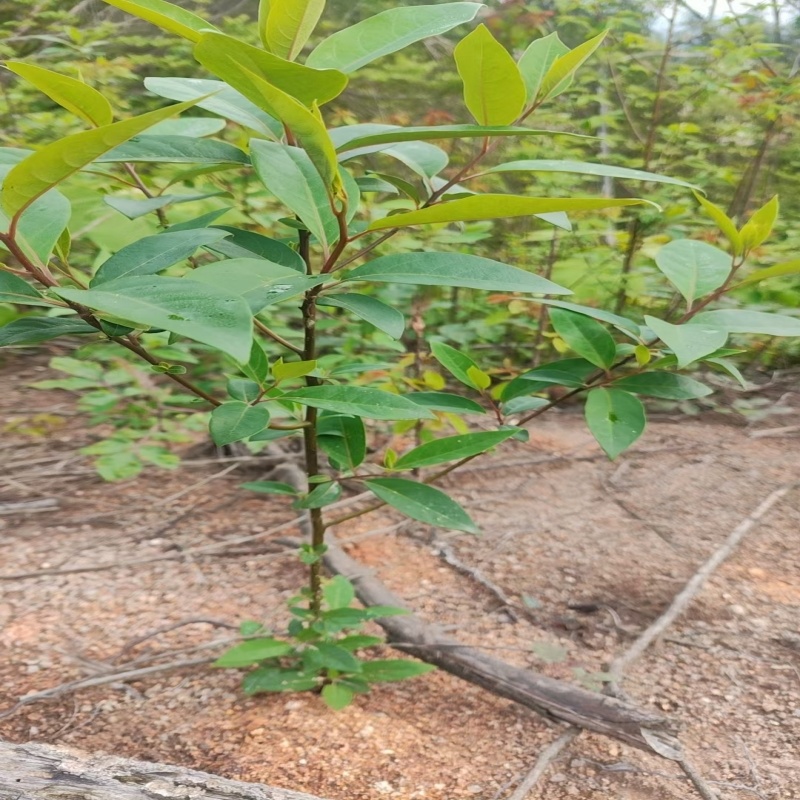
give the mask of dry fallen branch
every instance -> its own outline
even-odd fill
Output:
[[[530,772],[508,800],[526,800],[529,794],[543,776],[549,766],[559,755],[581,732],[580,728],[572,726],[568,729],[557,739],[545,748],[541,753],[536,763]]]
[[[206,800],[322,800],[314,796],[261,785],[231,780],[185,768],[102,755],[89,755],[66,748],[34,744],[16,745],[0,741],[0,798],[11,800],[41,800],[45,798],[77,798],[81,800],[151,800],[156,797],[165,800],[184,800],[191,798]]]

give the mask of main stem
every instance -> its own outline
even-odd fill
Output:
[[[325,529],[321,508],[311,508],[309,512],[311,543],[314,553],[317,557],[309,567],[310,610],[316,616],[320,615],[322,604],[322,549],[324,545]],[[319,287],[315,287],[306,293],[301,309],[303,321],[304,332],[303,361],[315,361],[317,356],[316,327],[317,308],[316,303]],[[306,473],[308,480],[319,474],[319,450],[317,428],[317,409],[307,405],[305,415],[305,426],[303,430]],[[311,274],[310,253],[310,234],[306,231],[299,231],[299,251],[306,264],[307,272]],[[316,377],[306,376],[306,386],[316,386],[321,384]]]

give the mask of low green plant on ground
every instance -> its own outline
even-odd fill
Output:
[[[103,95],[84,82],[27,63],[9,62],[6,66],[81,119],[86,129],[36,150],[0,149],[3,184],[0,240],[8,252],[0,275],[0,301],[48,310],[45,316],[25,316],[0,327],[0,345],[29,345],[69,334],[130,354],[149,366],[156,382],[171,381],[209,415],[210,438],[219,446],[297,436],[303,439],[306,485],[266,481],[246,485],[249,490],[286,496],[308,516],[311,535],[300,554],[308,569],[308,587],[290,604],[295,620],[281,638],[249,623],[241,630],[246,640],[220,659],[218,666],[256,668],[245,677],[246,691],[320,690],[330,706],[341,707],[374,682],[421,674],[427,666],[360,659],[357,651],[375,644],[359,627],[397,609],[354,609],[353,587],[344,578],[323,579],[326,530],[348,519],[331,513],[347,482],[362,485],[377,501],[425,524],[476,533],[477,525],[458,503],[434,485],[441,477],[506,441],[526,437],[526,425],[567,398],[584,396],[587,426],[610,458],[615,458],[642,436],[647,418],[641,396],[680,400],[703,397],[712,390],[681,372],[700,362],[736,373],[728,337],[751,333],[778,336],[800,335],[800,318],[738,308],[727,295],[742,282],[766,279],[793,265],[747,275],[747,256],[768,237],[779,209],[775,198],[740,228],[698,192],[697,200],[729,240],[729,253],[702,242],[676,240],[658,251],[657,264],[674,298],[666,318],[645,315],[643,321],[564,299],[571,291],[528,269],[473,255],[462,238],[415,236],[410,229],[535,217],[544,224],[570,230],[570,215],[647,205],[648,201],[627,197],[547,197],[476,190],[489,175],[512,169],[524,175],[556,170],[689,186],[686,182],[637,170],[571,161],[496,163],[498,144],[511,137],[557,137],[528,125],[538,109],[568,89],[575,73],[603,43],[601,34],[570,50],[551,36],[535,40],[517,60],[479,23],[453,51],[471,122],[409,127],[369,123],[326,128],[323,107],[344,92],[361,67],[412,43],[474,21],[482,6],[467,2],[390,9],[321,40],[298,64],[326,4],[320,0],[261,0],[259,11],[260,48],[227,36],[194,14],[162,0],[105,0],[187,40],[197,60],[214,78],[151,77],[145,83],[150,92],[179,102],[123,121]],[[418,286],[498,292],[534,309],[546,307],[564,358],[529,369],[520,363],[501,381],[478,359],[424,329],[425,291]],[[161,231],[137,238],[88,271],[71,265],[70,203],[57,187],[80,174],[80,181],[97,181],[108,206],[132,221],[153,213]],[[168,218],[173,206],[221,196],[201,181],[231,169],[244,177],[240,207],[251,225],[222,225],[220,207],[174,225]],[[400,341],[412,316],[412,354],[402,346],[384,347],[378,369],[350,341],[347,352],[331,349],[325,333],[330,319],[376,328],[384,343]],[[108,415],[115,395],[142,389],[112,371],[82,375],[71,372]],[[368,459],[367,428],[388,423],[415,430],[418,444],[401,453],[388,448]],[[240,127],[239,146],[210,137],[221,128],[212,118],[178,115],[198,108]],[[220,370],[193,374],[193,350],[218,353]],[[439,143],[459,139],[470,153],[453,168]],[[134,444],[137,463],[164,457],[159,444]],[[387,303],[375,291],[385,286],[413,287]],[[95,455],[115,457],[113,438]],[[450,392],[434,365],[462,389]]]

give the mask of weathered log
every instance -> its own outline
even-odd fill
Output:
[[[511,665],[483,653],[439,632],[435,626],[429,625],[413,614],[377,620],[385,632],[389,643],[454,675],[531,709],[549,718],[608,736],[651,753],[657,753],[651,742],[662,739],[674,748],[680,747],[674,738],[671,721],[662,715],[639,708],[630,703],[600,694]],[[359,598],[365,606],[382,605],[405,607],[404,603],[368,570],[344,552],[333,540],[329,540],[324,562],[331,571],[349,578],[355,586]]]
[[[189,769],[104,755],[90,755],[66,748],[31,743],[19,745],[0,742],[0,800],[141,800],[160,798],[167,800],[322,800],[310,795],[249,783],[231,780]]]

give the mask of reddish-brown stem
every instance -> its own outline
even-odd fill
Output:
[[[272,330],[262,322],[256,318],[254,320],[255,327],[266,336],[284,347],[300,355],[304,354],[303,348],[297,346],[288,341]]]

